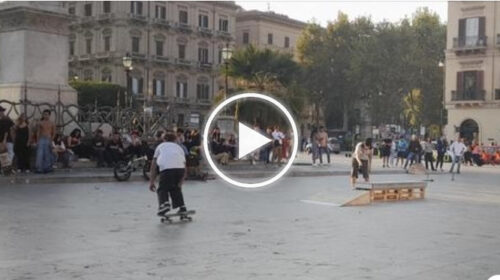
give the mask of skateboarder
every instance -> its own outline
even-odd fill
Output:
[[[176,142],[177,138],[175,134],[171,132],[167,132],[164,137],[165,142],[161,143],[156,149],[153,158],[151,166],[150,190],[157,193],[159,203],[158,216],[164,216],[171,208],[174,209],[179,208],[178,214],[181,214],[187,211],[184,202],[181,186],[186,175],[186,165],[185,154],[182,148]],[[159,168],[159,174],[160,178],[158,188],[156,188],[155,181],[157,175],[157,165]],[[170,205],[169,198],[172,200],[172,205]]]

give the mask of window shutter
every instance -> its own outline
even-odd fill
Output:
[[[176,97],[179,97],[180,95],[180,83],[178,82],[176,82]]]
[[[485,39],[485,17],[479,17],[479,31],[478,29],[479,38],[483,43],[480,45],[484,45],[486,44]]]
[[[161,96],[165,96],[165,80],[161,80]]]
[[[204,27],[208,28],[208,16],[207,16],[203,18],[204,22],[203,21]]]
[[[141,78],[139,79],[138,88],[138,93],[143,93],[143,78]]]
[[[137,14],[142,15],[142,2],[138,1],[137,2]]]
[[[464,72],[457,72],[457,86],[456,88],[458,93],[462,93],[464,89]]]
[[[476,86],[477,84],[477,90],[480,91],[484,89],[484,71],[477,71],[476,74],[477,81]]]
[[[130,4],[130,13],[134,14],[134,1],[131,1]]]
[[[463,46],[465,43],[465,35],[466,19],[460,19],[459,22],[459,36],[458,40],[459,42],[459,46]]]
[[[156,79],[153,79],[153,95],[156,96],[157,94],[157,89],[156,91],[157,83]]]

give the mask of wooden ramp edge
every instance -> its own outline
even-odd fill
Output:
[[[352,199],[340,205],[340,207],[349,206],[356,206],[369,205],[371,202],[371,198],[370,191],[361,191],[359,195]]]

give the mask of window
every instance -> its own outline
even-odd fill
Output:
[[[140,42],[140,38],[138,37],[132,37],[132,52],[135,53],[139,53],[140,47],[139,49]]]
[[[156,55],[159,56],[163,56],[163,48],[164,42],[162,41],[156,41]]]
[[[111,12],[111,1],[104,1],[103,4],[103,12],[106,14]]]
[[[273,43],[273,35],[272,33],[268,33],[268,37],[267,42],[268,45],[272,45]]]
[[[130,12],[132,14],[138,15],[142,15],[142,11],[143,3],[140,1],[131,1]]]
[[[89,38],[87,39],[86,40],[86,54],[91,54],[92,52],[92,40],[93,39]]]
[[[101,80],[102,82],[106,82],[111,83],[112,82],[112,78],[111,71],[108,69],[104,70],[103,71],[101,76]]]
[[[208,49],[206,48],[199,48],[198,51],[198,61],[203,64],[207,64],[208,62]]]
[[[289,37],[285,37],[284,40],[284,48],[289,48],[290,46],[290,41]]]
[[[131,78],[131,83],[132,94],[136,95],[138,94],[142,94],[143,92],[143,78],[141,77],[135,77]]]
[[[158,96],[165,96],[165,81],[161,79],[153,79],[153,95]]]
[[[200,121],[200,114],[198,113],[191,113],[190,116],[190,124],[199,125]]]
[[[110,36],[106,36],[102,38],[104,38],[104,51],[106,52],[110,51],[110,44],[111,38]]]
[[[188,12],[185,10],[180,10],[179,13],[179,22],[182,24],[188,24]]]
[[[221,64],[222,62],[222,47],[219,47],[218,56],[218,64]]]
[[[75,43],[74,41],[70,41],[69,44],[69,55],[72,56],[76,53],[74,53],[75,48],[73,47],[75,47]]]
[[[75,6],[69,6],[68,11],[69,14],[74,15],[75,15],[76,11]]]
[[[466,71],[462,72],[457,72],[457,96],[455,96],[455,100],[476,100],[484,98],[481,94],[482,94],[484,87],[483,83],[484,75],[484,71]]]
[[[178,55],[179,59],[184,59],[186,58],[186,54],[185,52],[186,46],[182,44],[179,44],[178,47]]]
[[[221,31],[228,32],[229,28],[228,30],[228,19],[224,18],[220,18],[219,21],[219,30]]]
[[[156,7],[155,5],[155,18],[160,19],[166,19],[166,7],[157,5]]]
[[[183,99],[187,98],[187,82],[183,81],[177,81],[176,86],[176,96],[177,98],[181,98]]]
[[[177,126],[180,127],[184,127],[185,123],[184,125],[184,114],[178,114],[177,122]]]
[[[459,19],[459,46],[463,47],[464,46],[484,46],[486,42],[485,39],[485,17],[476,17],[472,18]]]
[[[209,85],[207,84],[197,84],[197,99],[200,100],[208,100],[209,98]]]
[[[85,4],[84,7],[84,14],[87,18],[88,17],[92,16],[92,4]]]
[[[208,15],[203,14],[199,14],[198,21],[198,26],[202,28],[208,28]]]
[[[83,77],[84,81],[89,81],[93,79],[93,71],[91,70],[85,70],[83,74],[84,74]]]
[[[247,32],[243,32],[243,44],[249,44],[249,33]]]

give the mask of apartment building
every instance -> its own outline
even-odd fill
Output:
[[[454,139],[459,136],[485,143],[500,142],[500,126],[498,121],[500,117],[500,2],[476,2],[454,1],[448,3],[447,44],[445,70],[445,106],[448,112],[448,122],[445,132],[449,139]]]
[[[232,46],[235,38],[237,5],[233,2],[133,1],[116,2],[112,1],[81,1],[77,2],[65,2],[68,13],[74,17],[70,26],[69,47],[69,78],[103,81],[128,86],[129,90],[128,96],[139,106],[152,107],[154,111],[164,112],[172,116],[170,121],[179,126],[200,127],[211,106],[213,98],[224,85],[220,75],[219,66],[223,63],[221,50],[228,45]],[[128,78],[122,62],[127,53],[132,59],[132,67]]]

